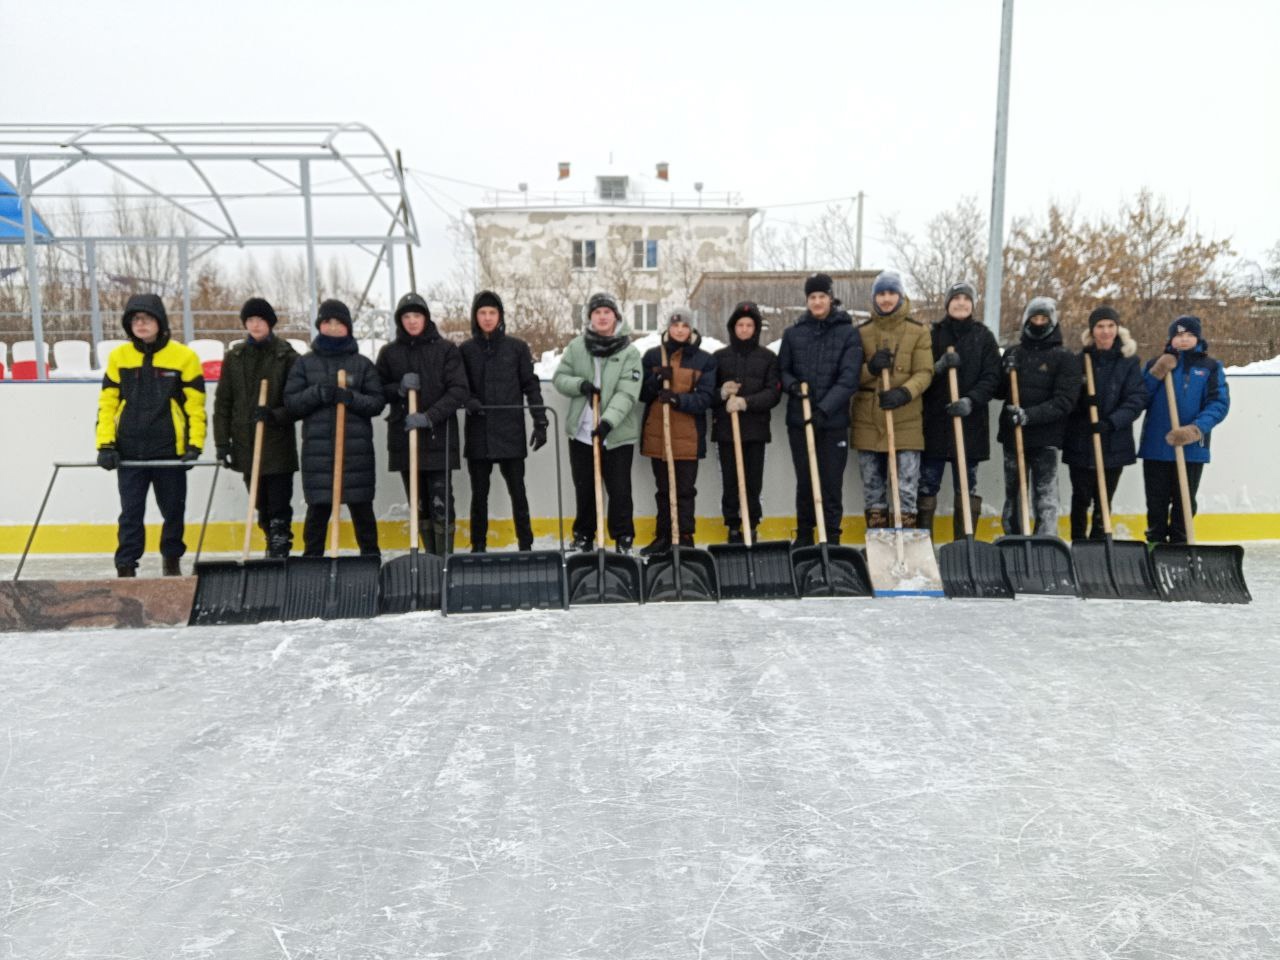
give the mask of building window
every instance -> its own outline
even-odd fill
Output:
[[[656,269],[658,265],[658,240],[637,240],[632,242],[632,268],[637,269]]]
[[[638,332],[651,332],[658,329],[657,303],[636,303],[633,308],[633,327]]]
[[[577,240],[573,241],[572,264],[573,269],[596,269],[596,240]]]
[[[599,198],[605,201],[625,201],[627,195],[628,177],[597,177]]]

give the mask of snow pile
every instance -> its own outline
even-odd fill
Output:
[[[1226,368],[1227,375],[1238,374],[1280,374],[1280,355],[1272,358],[1258,361],[1242,366],[1234,366]]]

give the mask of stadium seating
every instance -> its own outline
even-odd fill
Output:
[[[98,342],[96,348],[96,352],[99,368],[104,369],[107,367],[109,355],[113,349],[129,341],[119,339],[103,339]]]
[[[203,376],[206,381],[219,381],[223,362],[220,358],[216,360],[206,360],[201,363]]]
[[[88,342],[80,340],[59,340],[53,344],[53,356],[55,367],[50,372],[50,377],[58,379],[92,378],[94,374],[90,363],[91,347]]]
[[[224,341],[212,339],[193,339],[188,345],[196,354],[202,364],[209,361],[222,361],[225,351]]]

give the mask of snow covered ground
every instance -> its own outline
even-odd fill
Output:
[[[0,958],[681,958],[1026,958],[1273,958],[1280,954],[1280,604],[1280,545],[1247,545],[1246,572],[1257,602],[1245,608],[1024,599],[1009,603],[914,600],[761,602],[610,608],[449,619],[423,614],[363,622],[274,624],[263,627],[0,635]]]

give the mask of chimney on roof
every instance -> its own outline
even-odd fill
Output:
[[[665,182],[669,180],[669,164],[665,162],[660,162],[656,164],[657,174],[657,178]]]
[[[560,162],[558,165],[559,171],[558,180],[567,179],[570,175],[570,162]]]

